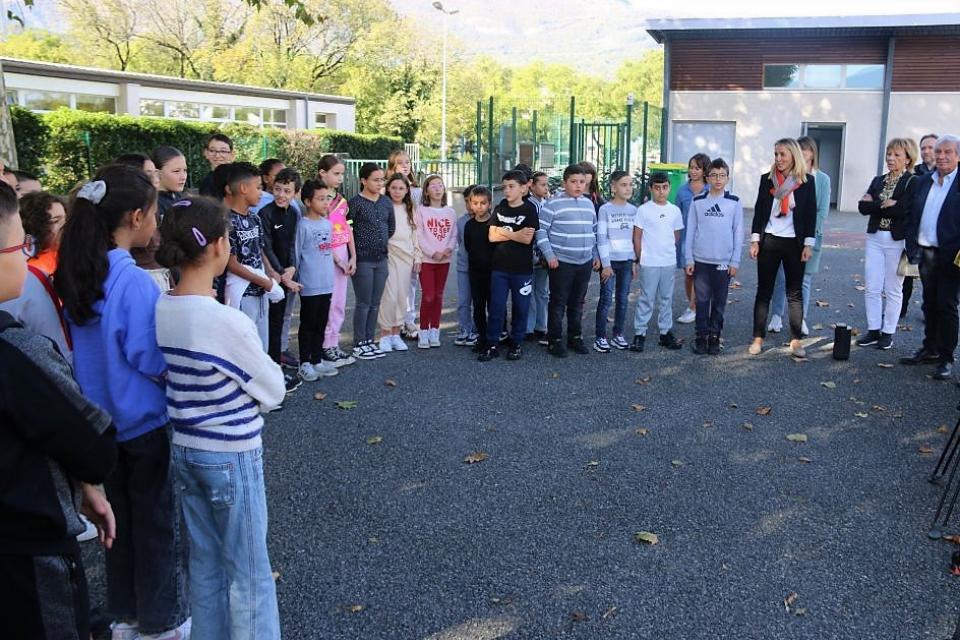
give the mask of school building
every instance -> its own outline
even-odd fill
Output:
[[[778,138],[808,135],[819,143],[821,169],[831,176],[833,201],[840,210],[853,211],[873,176],[882,173],[885,142],[892,137],[920,138],[924,133],[960,133],[960,13],[949,14],[794,18],[653,20],[647,23],[649,35],[664,46],[664,107],[669,115],[665,159],[683,163],[697,151],[725,158],[734,171],[732,188],[752,207],[761,175],[772,165],[773,145]]]
[[[259,87],[194,80],[140,73],[124,72],[62,64],[1,58],[7,101],[35,111],[51,111],[61,107],[97,112],[164,117],[211,122],[238,122],[258,126],[302,129],[327,128],[351,132],[355,131],[355,99],[350,97],[304,93]]]

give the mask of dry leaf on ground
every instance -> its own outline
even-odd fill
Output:
[[[553,379],[558,379],[560,378],[560,374],[557,372],[552,372],[549,377]]]
[[[586,467],[590,468],[594,468],[599,467],[601,461],[597,460],[592,460],[587,462]]]
[[[741,425],[744,430],[748,431],[752,431],[754,427],[753,423],[747,422],[746,422]]]
[[[684,465],[685,464],[682,460],[678,459],[671,460],[671,464],[675,467],[679,467]]]
[[[790,592],[783,600],[783,604],[787,612],[790,612],[792,605],[796,602],[798,598],[798,594],[795,592]]]
[[[772,408],[768,406],[761,406],[756,409],[756,414],[762,416],[767,416],[771,414]]]
[[[877,363],[877,366],[881,368],[890,369],[894,368],[894,365],[890,363]]]
[[[635,381],[635,384],[642,385],[648,385],[652,380],[652,376],[645,376],[640,378]]]
[[[638,428],[635,430],[635,434],[640,435],[638,436],[644,437],[648,435],[650,431],[646,428]]]
[[[930,454],[934,453],[934,449],[929,445],[928,444],[924,444],[918,448],[918,451],[922,454]]]
[[[482,462],[488,459],[489,455],[482,451],[476,451],[465,456],[464,461],[467,464],[474,464]]]
[[[327,396],[327,394],[322,392],[317,391],[313,396],[315,400],[320,401],[324,400]]]
[[[659,543],[659,538],[657,534],[647,531],[639,531],[634,536],[634,542],[641,543],[651,545],[655,545]]]
[[[837,386],[835,382],[831,381],[825,381],[820,383],[822,387],[828,388],[829,389],[833,389]]]
[[[641,412],[646,410],[646,406],[641,404],[631,404],[631,409],[636,412]]]
[[[347,610],[351,613],[360,613],[365,609],[364,605],[358,604],[349,605]]]
[[[705,428],[712,428],[714,423],[712,421],[706,420],[708,421],[704,421],[703,426]]]
[[[937,429],[938,434],[939,433],[944,434],[948,432],[948,428],[947,425],[940,425]]]
[[[396,388],[398,383],[395,379],[389,378],[385,380],[386,387],[387,386],[392,388]]]
[[[342,400],[336,402],[336,408],[343,410],[352,410],[358,406],[358,401],[350,400]]]
[[[788,434],[786,437],[787,440],[793,442],[804,443],[808,441],[807,435],[802,433],[794,433],[792,434]]]
[[[802,463],[811,463],[812,461],[813,460],[807,457],[802,456],[798,458],[798,461]]]
[[[369,445],[375,445],[380,444],[383,440],[382,436],[374,435],[375,436],[370,436],[366,438],[366,443]]]
[[[821,308],[825,308],[830,306],[830,303],[825,300],[820,299],[816,300],[816,306]]]
[[[570,614],[571,621],[576,622],[582,622],[588,620],[587,614],[581,611],[575,611]]]
[[[856,411],[855,416],[861,418],[865,418],[869,417],[869,414],[865,412],[857,412]]]
[[[618,607],[614,606],[611,606],[601,617],[601,619],[605,620],[616,613],[618,611]]]

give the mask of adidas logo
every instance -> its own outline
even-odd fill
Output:
[[[704,214],[705,216],[714,217],[725,217],[718,203],[713,204]]]

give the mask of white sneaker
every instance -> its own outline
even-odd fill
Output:
[[[440,328],[433,328],[429,330],[430,335],[429,338],[429,347],[441,347],[440,336]]]
[[[318,380],[318,375],[311,363],[302,363],[299,368],[299,376],[305,381],[311,382]]]
[[[381,352],[387,353],[393,351],[393,342],[390,336],[383,336],[379,341],[379,348]]]
[[[430,333],[431,333],[429,329],[419,330],[418,337],[418,348],[423,349],[429,349],[431,345],[430,344]]]
[[[782,320],[781,315],[773,314],[768,324],[767,331],[775,333],[779,333],[782,329]]]
[[[684,324],[688,324],[693,323],[696,319],[696,312],[688,307],[677,319],[677,322]]]
[[[329,362],[324,361],[317,364],[311,365],[314,373],[317,377],[330,377],[338,375],[339,372],[336,366]]]
[[[803,320],[802,323],[802,327],[801,332],[803,336],[807,336],[809,335],[809,331],[808,326],[805,320]]]
[[[139,636],[138,627],[137,625],[120,622],[115,622],[110,625],[111,633],[111,640],[138,640]]]
[[[96,539],[98,538],[98,531],[95,525],[91,522],[83,515],[78,513],[79,518],[85,527],[84,531],[77,535],[77,540],[80,542],[84,542]]]
[[[366,342],[363,342],[356,345],[353,350],[353,356],[358,359],[363,360],[371,360],[376,358],[372,345]]]
[[[405,342],[399,334],[390,336],[391,346],[394,351],[406,351],[409,349]]]

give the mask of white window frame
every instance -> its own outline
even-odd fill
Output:
[[[821,92],[840,91],[863,92],[874,92],[883,90],[882,86],[874,88],[854,87],[847,87],[847,66],[874,66],[879,67],[886,73],[886,64],[858,63],[763,63],[762,80],[766,75],[766,66],[797,66],[799,85],[795,87],[770,87],[763,85],[763,91],[812,91]],[[842,83],[839,87],[806,87],[806,72],[808,66],[840,66]]]

